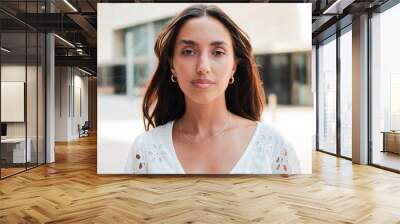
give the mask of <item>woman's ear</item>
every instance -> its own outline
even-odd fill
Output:
[[[170,70],[172,74],[175,74],[175,69],[174,71],[173,63],[171,58],[168,59],[168,65],[169,63]]]
[[[235,58],[233,67],[232,71],[232,75],[234,75],[236,71],[238,63],[240,62],[238,61],[240,60],[236,59]]]

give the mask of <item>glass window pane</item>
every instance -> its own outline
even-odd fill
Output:
[[[295,76],[292,88],[292,104],[302,105],[307,106],[313,106],[313,101],[312,103],[313,98],[311,88],[311,72],[308,72],[308,66],[307,57],[310,56],[306,53],[298,53],[292,55],[292,61],[294,68],[294,72]]]
[[[137,63],[139,64],[134,64],[134,81],[135,85],[140,86],[144,86],[147,80],[148,73],[148,69],[147,64],[141,64]]]
[[[318,141],[319,145],[319,149],[325,151],[336,154],[336,43],[335,39],[325,44],[319,46],[318,53],[318,84],[319,98],[318,96],[319,109],[318,113],[319,113],[318,133],[319,137]]]
[[[43,13],[45,9],[45,0],[38,1],[1,1],[0,6],[10,12],[18,16],[22,16],[27,18],[32,26],[27,26],[22,22],[15,19],[1,12],[0,17],[8,23],[1,24],[0,32],[1,56],[0,64],[1,68],[1,106],[2,138],[0,146],[0,155],[1,178],[8,176],[35,166],[39,163],[45,163],[45,81],[44,70],[45,60],[45,35],[40,33],[34,28],[36,23],[38,23],[36,13]]]
[[[38,44],[38,37],[36,32],[28,32],[27,35],[27,61],[27,79],[26,83],[27,89],[26,99],[27,107],[26,106],[27,114],[27,122],[26,120],[27,127],[27,141],[29,145],[28,148],[30,148],[30,152],[27,165],[28,168],[33,167],[37,165],[37,102],[37,79],[38,67],[37,69],[38,57],[37,58],[38,50],[37,48]]]
[[[147,25],[142,25],[134,28],[132,28],[133,36],[133,52],[135,57],[146,56],[147,54],[147,46],[149,43],[148,38]]]
[[[1,47],[8,50],[1,50],[1,107],[1,122],[5,131],[3,131],[1,143],[1,172],[2,178],[25,170],[26,161],[30,159],[30,142],[26,145],[26,122],[24,114],[25,110],[26,73],[26,35],[23,31],[19,33],[1,33]],[[28,151],[25,147],[28,146]]]
[[[270,62],[269,66],[266,66],[268,76],[268,80],[266,82],[266,87],[268,91],[267,95],[274,94],[277,96],[277,100],[278,104],[290,104],[290,92],[288,91],[290,88],[290,75],[286,75],[290,73],[290,61],[289,54],[271,54],[273,55],[267,56]]]
[[[371,82],[372,88],[372,110],[371,114],[372,118],[372,163],[393,169],[400,170],[400,113],[399,109],[400,87],[400,64],[398,60],[398,54],[400,51],[400,44],[399,46],[400,34],[399,29],[396,29],[400,20],[400,4],[397,5],[380,14],[374,15],[371,20],[372,30],[372,78]]]
[[[340,96],[340,109],[341,131],[341,155],[351,158],[352,156],[352,34],[351,30],[343,34],[340,38]]]
[[[37,77],[38,85],[38,141],[38,164],[42,164],[45,163],[45,68],[45,55],[46,57],[45,50],[45,35],[39,32],[38,39],[38,79]]]

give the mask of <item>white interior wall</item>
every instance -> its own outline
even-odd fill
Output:
[[[81,90],[81,94],[82,115],[78,117],[81,119],[78,121],[83,122],[88,120],[88,78],[87,76],[83,76],[79,75],[81,74],[80,72],[77,76],[75,73],[75,86],[80,88]]]
[[[55,100],[56,132],[55,141],[67,141],[79,138],[78,128],[78,124],[83,125],[88,119],[88,78],[84,76],[80,71],[75,68],[67,67],[56,67],[56,87]],[[82,111],[80,112],[79,107],[81,106]]]
[[[55,70],[55,127],[55,141],[68,141],[68,127],[67,122],[69,114],[68,111],[68,102],[69,98],[68,93],[69,78],[68,73],[68,67],[56,67]]]

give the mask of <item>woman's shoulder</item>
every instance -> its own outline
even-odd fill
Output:
[[[158,126],[140,134],[136,137],[130,151],[128,158],[127,164],[125,169],[127,173],[148,173],[150,169],[160,165],[160,161],[169,161],[168,153],[169,154],[168,148],[169,144],[169,135],[171,126],[171,122],[166,123],[166,124]],[[161,173],[163,172],[161,168]]]
[[[140,133],[135,139],[135,144],[142,144],[145,142],[154,142],[159,139],[163,139],[168,136],[172,123],[172,121],[169,122],[163,125],[158,126],[147,131]]]
[[[262,122],[258,122],[259,130],[258,134],[259,142],[263,142],[266,147],[271,149],[271,153],[273,164],[272,162],[272,167],[273,173],[280,174],[278,173],[286,174],[284,173],[291,174],[297,174],[301,173],[301,170],[296,152],[293,147],[291,143],[275,128],[269,124]]]
[[[260,120],[253,120],[236,115],[234,115],[234,122],[236,123],[236,127],[239,127],[241,131],[242,130],[249,128],[255,127],[255,132],[254,136],[256,137],[260,137],[260,136],[264,138],[267,137],[270,139],[276,140],[283,141],[284,139],[281,133],[275,128],[269,124],[266,123]]]
[[[241,117],[240,117],[236,115],[236,122],[238,125],[239,126],[243,128],[247,127],[256,126],[256,134],[263,134],[263,135],[267,134],[272,136],[275,138],[282,139],[282,134],[275,128],[269,124],[266,123],[262,121],[256,121]]]
[[[236,123],[243,131],[245,128],[254,127],[255,125],[255,132],[254,136],[257,138],[261,138],[265,140],[268,139],[269,142],[273,141],[276,142],[281,143],[285,141],[285,140],[282,134],[275,128],[273,126],[262,121],[256,121],[241,117],[237,116],[236,117]]]
[[[267,137],[269,137],[275,140],[276,141],[285,141],[285,139],[280,131],[279,131],[274,127],[271,125],[261,121],[258,121],[257,123],[259,131],[258,133]]]

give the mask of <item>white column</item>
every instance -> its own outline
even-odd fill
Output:
[[[47,60],[46,69],[46,163],[50,163],[55,162],[55,146],[54,142],[55,130],[55,48],[54,35],[50,33],[46,35],[46,62]]]

